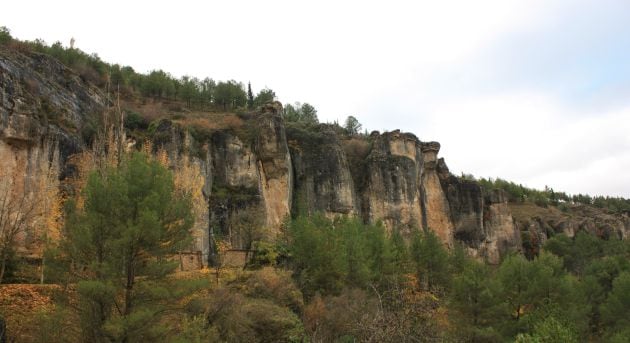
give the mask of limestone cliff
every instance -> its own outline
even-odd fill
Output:
[[[521,251],[521,240],[520,233],[515,224],[508,205],[507,198],[503,191],[494,191],[485,197],[483,232],[486,238],[481,242],[478,253],[491,263],[496,264],[500,262],[501,258],[511,251]]]
[[[524,253],[531,257],[538,253],[542,246],[550,236],[561,233],[573,238],[580,231],[593,234],[603,239],[628,239],[630,235],[630,218],[627,213],[613,214],[603,209],[579,204],[565,204],[559,208],[550,206],[546,208],[527,203],[510,203],[509,208],[514,217],[516,229],[521,233],[523,240],[522,244]]]
[[[421,187],[423,168],[423,161],[419,141],[414,135],[394,131],[381,134],[375,132],[371,135],[372,147],[366,162],[365,189],[361,195],[364,212],[364,218],[368,221],[373,222],[382,221],[390,229],[397,227],[408,233],[414,228],[419,228],[423,222],[423,216],[421,206]]]
[[[439,159],[437,165],[437,171],[449,204],[451,217],[454,225],[453,232],[454,238],[465,245],[471,253],[492,263],[496,264],[500,262],[500,258],[510,251],[520,250],[521,246],[520,232],[516,228],[505,194],[501,191],[494,191],[484,196],[484,191],[478,182],[460,179],[451,174],[443,159]]]
[[[281,103],[271,102],[247,113],[194,112],[175,104],[161,104],[131,97],[127,102],[140,104],[133,110],[152,119],[151,125],[132,135],[141,146],[145,139],[151,140],[154,154],[167,153],[169,166],[179,176],[185,175],[198,190],[193,250],[202,253],[205,261],[209,258],[212,237],[226,239],[235,248],[249,248],[253,240],[272,239],[278,234],[284,219],[292,215],[323,213],[329,217],[342,215],[357,216],[366,222],[381,222],[390,230],[398,229],[407,236],[415,230],[433,230],[448,247],[461,241],[471,254],[495,264],[510,251],[524,250],[525,254],[534,254],[550,235],[561,232],[571,236],[582,229],[605,238],[629,238],[630,220],[627,215],[613,215],[587,207],[571,206],[563,212],[555,208],[544,209],[531,205],[508,203],[504,193],[484,190],[477,182],[456,177],[450,173],[443,159],[438,158],[440,143],[423,142],[413,134],[395,131],[366,135],[350,135],[337,125],[328,124],[310,125],[284,122]],[[19,185],[27,193],[36,193],[35,182],[45,173],[43,166],[56,165],[54,179],[63,179],[77,172],[69,157],[85,148],[100,124],[101,113],[111,104],[101,90],[88,84],[76,74],[49,56],[0,48],[0,159],[3,175]],[[28,251],[29,236],[21,237],[20,249]],[[146,114],[144,109],[160,105],[161,112]]]
[[[422,188],[423,210],[425,214],[425,226],[434,231],[442,240],[446,244],[450,246],[453,242],[453,224],[450,217],[451,213],[448,201],[441,185],[437,170],[438,161],[437,157],[440,147],[439,143],[435,142],[423,143],[421,148],[425,166],[425,170],[422,176]]]
[[[290,213],[293,191],[293,170],[291,162],[291,157],[289,152],[284,124],[281,116],[282,112],[282,105],[278,102],[263,105],[255,123],[259,129],[256,136],[255,149],[258,155],[258,162],[261,193],[264,199],[266,216],[266,225],[271,228],[274,235],[282,222]]]
[[[153,134],[156,152],[161,146],[166,149],[174,164],[182,160],[182,156],[189,156],[193,166],[203,178],[203,193],[206,202],[201,217],[198,221],[201,239],[196,247],[207,257],[209,241],[211,233],[220,238],[226,238],[234,248],[249,248],[252,241],[275,236],[284,218],[289,216],[293,186],[292,166],[283,125],[280,115],[281,106],[278,102],[263,107],[253,115],[246,117],[247,125],[241,131],[217,129],[202,137],[192,137],[186,128],[176,124],[169,120],[162,120]],[[179,166],[173,165],[172,168],[177,174]]]
[[[4,181],[8,177],[16,194],[26,194],[30,204],[39,204],[46,200],[40,189],[41,180],[64,178],[74,170],[66,162],[68,157],[81,149],[83,142],[82,134],[89,132],[89,126],[104,109],[106,102],[104,95],[97,89],[84,82],[73,72],[57,61],[47,56],[35,53],[20,53],[0,47],[0,172]],[[18,250],[26,249],[35,240],[33,231],[35,223],[18,237]]]
[[[287,134],[293,165],[295,177],[295,185],[293,211],[297,214],[311,214],[320,211],[330,218],[339,215],[358,215],[360,210],[353,180],[348,162],[340,140],[333,127],[322,123],[318,130],[321,134],[313,134],[301,127],[288,127]]]

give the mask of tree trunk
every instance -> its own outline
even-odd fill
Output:
[[[40,284],[44,284],[44,274],[45,262],[45,258],[42,254],[41,266],[40,275]]]
[[[0,284],[4,283],[3,282],[3,278],[5,273],[6,263],[6,258],[3,257],[1,262],[0,271]]]
[[[0,284],[4,283],[3,282],[6,269],[7,255],[3,248],[0,265]]]
[[[127,270],[127,280],[125,290],[125,308],[124,315],[126,316],[130,314],[131,313],[132,305],[132,293],[134,280],[134,276],[133,267],[131,263],[128,263]]]
[[[133,304],[132,300],[134,279],[135,276],[133,266],[132,259],[129,255],[126,268],[127,276],[124,299],[125,301],[125,308],[123,313],[124,317],[128,317],[131,313]],[[124,343],[130,342],[126,328],[122,341]]]

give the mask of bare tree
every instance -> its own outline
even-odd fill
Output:
[[[26,191],[20,183],[21,179],[17,177],[17,171],[12,175],[5,171],[0,171],[0,284],[3,280],[5,275],[8,260],[15,248],[16,244],[16,240],[20,234],[24,232],[29,224],[36,217],[38,208],[36,199]]]
[[[29,162],[23,161],[13,168],[3,168],[0,172],[0,284],[6,275],[8,259],[22,242],[26,247],[27,243],[24,238],[20,242],[20,237],[32,237],[28,245],[28,249],[42,256],[48,239],[58,239],[61,214],[61,201],[59,193],[59,159],[57,145],[52,142],[48,141],[33,151]],[[43,282],[43,265],[39,281]],[[33,167],[27,168],[29,164]]]

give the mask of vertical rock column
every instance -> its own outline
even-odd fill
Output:
[[[293,188],[293,175],[291,163],[291,157],[289,152],[283,120],[281,116],[282,106],[278,101],[263,106],[258,121],[259,129],[255,149],[258,159],[258,172],[260,180],[260,189],[264,203],[266,215],[266,224],[271,230],[272,234],[277,234],[282,222],[290,213]]]
[[[422,198],[423,210],[425,217],[423,224],[425,228],[433,231],[442,241],[445,245],[452,246],[453,242],[453,235],[454,227],[451,218],[449,205],[445,194],[441,185],[437,170],[437,154],[440,148],[440,144],[436,142],[428,142],[421,145],[424,167],[422,175]]]
[[[371,222],[382,220],[389,230],[395,227],[402,229],[404,234],[408,234],[415,228],[419,228],[423,220],[420,204],[420,186],[422,170],[422,156],[419,148],[420,142],[414,135],[397,131],[387,132],[381,135],[373,134],[373,147],[367,159],[367,186],[362,196],[365,219]]]

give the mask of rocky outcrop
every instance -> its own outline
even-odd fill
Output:
[[[485,239],[484,234],[484,197],[482,188],[477,182],[460,179],[451,174],[442,157],[437,161],[437,172],[443,189],[449,204],[449,208],[453,226],[453,235],[455,240],[462,242],[471,247],[476,245]]]
[[[396,131],[372,135],[372,149],[367,158],[366,165],[366,186],[364,191],[361,195],[365,220],[372,222],[382,221],[390,229],[397,227],[405,233],[410,233],[412,229],[421,227],[423,220],[423,212],[421,206],[421,186],[423,178],[423,156],[420,149],[420,142],[413,134],[403,133]]]
[[[89,123],[97,118],[104,108],[105,104],[104,95],[96,88],[82,81],[79,76],[56,60],[45,55],[34,53],[24,54],[0,48],[0,136],[3,141],[30,145],[35,144],[43,135],[63,135],[74,143],[81,144],[74,139]]]
[[[202,249],[207,252],[210,233],[229,240],[234,248],[248,248],[253,240],[274,237],[282,222],[290,213],[291,198],[293,185],[291,163],[282,120],[280,116],[281,106],[278,102],[264,106],[260,110],[246,118],[246,127],[240,127],[240,131],[228,130],[215,130],[206,137],[199,138],[195,141],[179,126],[172,128],[173,132],[165,135],[158,132],[157,137],[166,137],[169,154],[191,153],[186,144],[196,147],[193,163],[198,165],[204,178],[204,194],[206,198],[205,227]]]
[[[0,47],[0,154],[3,161],[22,160],[18,155],[23,155],[34,149],[38,149],[47,142],[54,142],[60,153],[61,161],[65,162],[68,156],[80,150],[83,145],[83,135],[88,135],[90,128],[105,108],[106,102],[104,95],[97,89],[82,81],[79,76],[59,62],[47,56],[35,53],[23,54]]]
[[[334,217],[340,215],[347,215],[354,216],[359,215],[359,208],[353,179],[346,156],[338,136],[331,125],[321,124],[316,135],[298,127],[291,127],[287,129],[287,135],[295,176],[295,187],[293,201],[293,214],[312,214],[319,211],[329,217]]]
[[[251,242],[260,239],[270,239],[277,235],[284,219],[291,215],[321,213],[331,218],[340,215],[357,216],[369,223],[382,222],[389,230],[398,229],[407,236],[417,229],[432,230],[448,246],[461,241],[472,254],[495,264],[510,251],[524,249],[526,254],[534,256],[548,237],[560,232],[573,237],[578,231],[586,231],[607,239],[628,238],[630,234],[630,218],[626,215],[614,215],[589,207],[570,206],[563,212],[557,209],[527,208],[525,204],[509,204],[503,192],[485,190],[476,182],[451,175],[443,159],[438,159],[440,144],[436,142],[422,142],[413,134],[396,131],[381,133],[373,132],[369,137],[345,134],[338,125],[284,125],[281,103],[272,102],[246,114],[201,113],[196,119],[206,119],[207,128],[191,129],[185,109],[170,118],[152,123],[150,130],[135,138],[151,137],[155,153],[166,151],[171,169],[178,173],[189,173],[200,189],[192,250],[203,253],[205,262],[208,258],[212,234],[227,238],[235,248],[249,248]],[[61,180],[77,171],[69,156],[82,150],[94,134],[108,102],[102,92],[86,83],[76,74],[49,56],[0,49],[0,158],[3,173],[19,181],[25,192],[35,192],[28,186],[43,175],[41,166],[55,163]],[[218,123],[222,116],[229,117],[229,125]]]
[[[535,256],[550,237],[559,234],[564,234],[569,237],[573,237],[580,232],[585,232],[607,240],[614,239],[628,239],[630,232],[630,219],[627,214],[612,214],[603,209],[579,204],[562,204],[558,207],[551,206],[547,207],[542,207],[529,203],[510,203],[509,208],[514,217],[516,229],[521,233],[523,252],[529,257]]]
[[[160,149],[165,151],[168,157],[169,168],[182,177],[187,178],[187,182],[201,187],[201,195],[198,199],[194,199],[193,210],[195,217],[195,222],[191,232],[193,238],[190,248],[191,252],[200,252],[202,263],[207,263],[210,251],[210,210],[208,204],[213,182],[212,158],[206,146],[192,154],[193,147],[198,145],[189,132],[176,125],[171,120],[161,120],[155,129],[152,153],[159,154]]]
[[[510,210],[508,206],[507,197],[503,191],[498,190],[490,193],[485,199],[483,230],[484,240],[482,241],[478,250],[478,254],[486,259],[489,263],[496,264],[500,263],[502,257],[511,251],[521,251],[521,241],[520,232],[515,224]]]
[[[282,222],[290,213],[293,190],[293,171],[291,161],[282,114],[282,106],[278,101],[261,106],[260,115],[256,119],[256,126],[259,130],[256,136],[255,150],[258,156],[258,166],[260,178],[260,189],[264,200],[266,217],[266,224],[271,230],[274,236]]]
[[[501,257],[511,251],[520,250],[521,244],[520,234],[515,224],[508,206],[507,198],[502,191],[494,191],[487,194],[476,181],[457,178],[450,173],[443,158],[437,161],[437,171],[443,188],[448,200],[451,217],[454,226],[453,231],[454,239],[466,246],[471,254],[483,259],[492,264],[499,264]]]
[[[436,142],[428,142],[421,145],[422,156],[424,163],[424,171],[422,174],[422,194],[423,212],[425,216],[424,226],[435,232],[445,244],[451,246],[453,242],[453,224],[451,220],[451,213],[449,203],[441,184],[437,169],[438,163],[437,154],[441,146]]]
[[[10,50],[0,46],[0,173],[5,177],[10,177],[16,194],[26,194],[31,201],[42,194],[34,194],[44,178],[64,178],[73,172],[72,166],[65,163],[70,155],[81,150],[84,145],[83,134],[87,132],[89,123],[95,122],[105,107],[107,101],[100,91],[84,82],[73,72],[57,61],[47,56],[35,53],[22,53]],[[17,251],[27,248],[30,232],[26,231],[19,236]],[[45,175],[53,171],[56,175]]]

